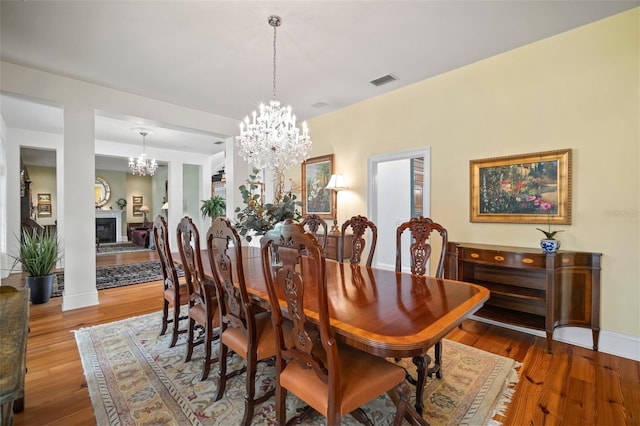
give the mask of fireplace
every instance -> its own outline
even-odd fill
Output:
[[[123,241],[122,230],[122,216],[124,212],[123,210],[113,210],[109,209],[107,210],[96,210],[96,237],[99,242],[119,242]]]
[[[116,242],[116,218],[96,218],[96,237],[100,243],[109,243]]]

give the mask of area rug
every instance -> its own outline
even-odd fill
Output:
[[[124,253],[144,251],[150,251],[151,249],[144,247],[139,246],[130,242],[120,242],[118,243],[101,243],[96,249],[96,254],[99,255],[105,254]]]
[[[159,312],[117,322],[76,330],[75,335],[85,374],[97,425],[235,425],[240,424],[244,409],[245,375],[239,375],[228,382],[224,398],[216,402],[212,401],[217,386],[216,367],[203,383],[199,378],[202,366],[203,348],[198,346],[191,361],[184,363],[186,345],[184,334],[174,348],[169,348],[170,333],[159,337],[161,317]],[[425,391],[425,419],[432,425],[469,425],[500,424],[491,419],[501,410],[505,409],[517,380],[517,363],[513,360],[450,341],[444,340],[443,345],[443,380],[429,379]],[[362,408],[375,425],[391,424],[396,407],[384,394]],[[276,425],[273,398],[256,407],[252,425]],[[256,391],[258,395],[274,386],[273,367],[260,362],[258,366]],[[289,393],[287,403],[288,419],[305,404]],[[229,359],[229,368],[236,368],[244,362],[238,355]],[[326,424],[324,418],[317,417],[304,424]],[[343,424],[358,424],[351,416],[343,418]]]
[[[101,267],[96,267],[96,285],[98,290],[118,287],[154,281],[162,280],[163,278],[160,262],[158,261],[143,262]],[[62,296],[64,288],[64,272],[55,273],[55,279],[52,297]],[[180,265],[176,264],[176,268],[179,276],[185,275]]]

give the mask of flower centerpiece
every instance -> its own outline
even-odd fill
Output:
[[[253,168],[246,185],[241,185],[239,188],[245,208],[237,207],[235,211],[237,219],[235,225],[240,235],[250,242],[253,236],[259,236],[263,235],[274,227],[276,223],[280,222],[286,219],[300,220],[301,215],[298,209],[302,204],[298,201],[295,194],[284,192],[284,179],[281,173],[276,173],[276,188],[273,203],[264,203],[262,194],[258,191],[262,184],[258,179],[259,169]]]
[[[546,230],[539,228],[535,228],[540,231],[545,235],[545,239],[541,239],[541,246],[544,251],[548,253],[552,253],[557,251],[560,246],[560,242],[554,238],[556,234],[564,231],[560,230],[551,231],[551,212],[553,211],[554,207],[553,203],[544,200],[539,197],[534,203],[537,201],[538,208],[547,214],[548,222],[548,226]]]

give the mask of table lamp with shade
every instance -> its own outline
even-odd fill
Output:
[[[142,205],[139,209],[143,214],[143,227],[146,227],[147,225],[147,213],[150,212],[150,208],[148,206],[144,205]]]
[[[326,188],[334,192],[334,202],[333,221],[333,225],[329,233],[333,235],[339,235],[340,231],[337,224],[337,211],[338,191],[342,190],[347,189],[347,187],[343,176],[339,174],[332,174]]]

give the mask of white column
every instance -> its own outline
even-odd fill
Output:
[[[63,178],[65,191],[63,200],[64,212],[63,238],[65,242],[64,259],[64,287],[62,310],[68,310],[98,304],[98,295],[96,287],[95,224],[94,188],[95,176],[95,113],[92,107],[78,103],[66,103],[64,107],[64,127]]]

